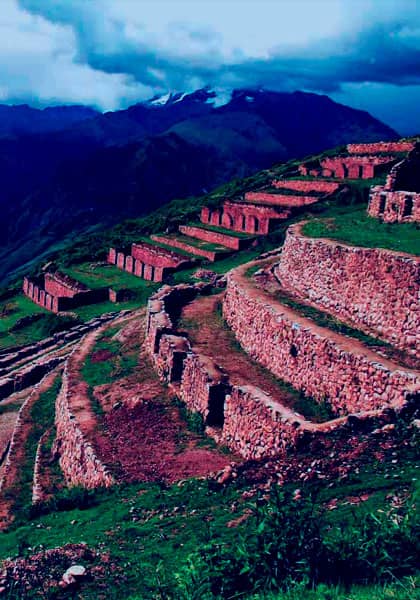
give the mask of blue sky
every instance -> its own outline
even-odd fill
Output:
[[[114,110],[168,91],[189,91],[208,85],[218,89],[261,86],[282,91],[305,90],[327,94],[336,100],[369,111],[403,133],[420,133],[420,12],[414,0],[1,0],[0,21],[0,102],[12,103],[25,102],[38,106],[61,103],[82,103],[92,105],[102,110]]]

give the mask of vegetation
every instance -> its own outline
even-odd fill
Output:
[[[41,514],[1,535],[0,558],[36,551],[69,543],[88,541],[90,547],[109,553],[115,568],[110,569],[101,583],[85,581],[77,596],[82,599],[121,598],[121,590],[130,599],[204,600],[238,597],[273,600],[367,600],[367,596],[384,600],[416,598],[416,570],[418,566],[418,515],[415,510],[419,492],[416,476],[416,440],[412,438],[411,445],[401,444],[393,462],[368,456],[362,469],[352,469],[346,478],[324,483],[299,483],[299,493],[295,484],[286,484],[283,488],[273,487],[269,495],[255,494],[255,488],[241,477],[226,487],[204,480],[190,480],[171,486],[155,484],[138,484],[93,491],[73,489],[59,493],[50,513]],[[28,598],[36,598],[37,590],[28,592]],[[335,511],[328,508],[334,500]]]
[[[365,206],[356,208],[343,214],[331,216],[326,215],[323,219],[313,219],[305,225],[303,231],[307,235],[313,237],[326,237],[359,246],[384,248],[401,252],[405,252],[415,255],[420,255],[420,244],[419,225],[415,223],[395,224],[384,223],[367,215]]]
[[[55,400],[60,388],[61,382],[60,378],[57,376],[52,386],[47,390],[40,394],[39,398],[34,404],[30,413],[30,429],[26,441],[24,449],[24,459],[19,469],[19,475],[13,487],[5,491],[5,497],[13,502],[12,508],[16,524],[22,524],[27,520],[31,513],[31,500],[34,462],[37,448],[40,439],[43,433],[54,426],[55,408]]]

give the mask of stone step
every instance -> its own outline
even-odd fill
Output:
[[[247,192],[244,197],[244,201],[247,203],[261,205],[280,207],[288,209],[307,206],[319,201],[321,197],[317,194],[312,195],[309,193],[306,195],[283,194],[276,191],[270,191],[251,192]]]
[[[181,225],[179,228],[180,233],[186,236],[235,250],[241,250],[250,246],[255,238],[237,234],[218,227],[213,226],[197,225]]]
[[[205,258],[211,262],[214,262],[219,259],[224,258],[231,254],[226,248],[226,247],[219,244],[211,244],[198,239],[189,237],[181,234],[171,234],[167,235],[151,235],[151,239],[157,242],[173,248],[180,249],[188,252],[195,256],[201,257]]]

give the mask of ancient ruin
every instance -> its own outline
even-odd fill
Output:
[[[91,304],[103,301],[108,298],[108,289],[106,288],[92,290],[83,284],[68,276],[58,271],[51,273],[46,273],[38,278],[32,279],[25,277],[23,283],[23,292],[35,303],[47,309],[56,313],[61,311],[70,310],[86,304]]]
[[[111,247],[109,251],[108,258],[108,263],[115,265],[119,268],[148,281],[159,282],[163,281],[166,276],[181,268],[185,268],[191,264],[191,259],[187,255],[145,242],[140,242],[132,245],[130,255]]]
[[[407,158],[396,164],[391,170],[384,186],[373,186],[370,191],[368,214],[389,223],[397,222],[401,223],[408,222],[420,222],[420,145],[416,144],[410,153]]]

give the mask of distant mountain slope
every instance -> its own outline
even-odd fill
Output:
[[[2,180],[0,199],[2,218],[0,225],[0,280],[65,237],[93,227],[102,227],[127,217],[146,214],[168,200],[199,194],[235,177],[244,177],[275,162],[318,152],[345,143],[396,139],[397,133],[367,113],[335,103],[326,96],[299,92],[290,94],[257,90],[238,90],[227,96],[204,89],[190,94],[169,95],[133,106],[126,110],[102,114],[84,107],[67,107],[38,110],[27,107],[0,107],[0,173]]]
[[[38,133],[45,133],[62,130],[72,126],[77,123],[94,117],[99,113],[91,108],[83,106],[66,106],[48,107],[44,109],[37,109],[24,105],[8,106],[10,105],[0,105],[0,137],[18,136],[20,135]]]

